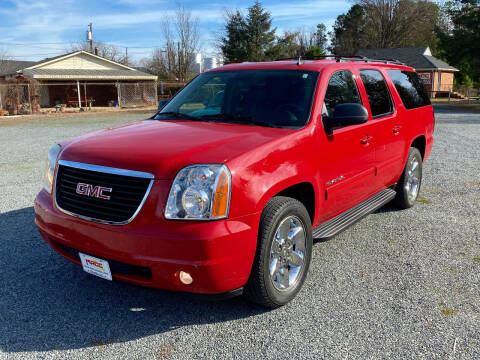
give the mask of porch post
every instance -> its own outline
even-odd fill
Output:
[[[117,85],[117,97],[118,107],[121,108],[121,95],[120,84],[117,80],[116,87]]]
[[[77,80],[77,88],[78,98],[79,108],[81,108],[82,107],[81,100],[80,83],[79,80]]]
[[[155,106],[158,106],[158,84],[156,79],[154,85],[155,101]]]
[[[86,86],[86,82],[84,82],[84,91],[85,103],[85,107],[87,111],[88,108],[87,93]]]

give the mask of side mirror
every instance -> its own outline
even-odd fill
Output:
[[[324,124],[328,135],[332,135],[333,131],[332,132],[333,128],[338,127],[342,127],[360,124],[367,122],[369,115],[367,110],[362,104],[356,103],[345,103],[335,106],[332,117],[324,117]]]
[[[158,102],[158,111],[162,110],[168,103],[170,101],[165,99]]]

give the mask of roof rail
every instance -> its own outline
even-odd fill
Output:
[[[300,58],[303,60],[318,60],[331,58],[336,59],[338,63],[339,62],[343,60],[362,60],[366,59],[365,57],[361,56],[354,55],[354,56],[331,55],[319,55],[317,56],[301,56]],[[280,58],[274,60],[276,61],[299,60],[299,57],[288,57],[286,58]]]
[[[318,56],[314,56],[292,57],[275,59],[275,61],[286,61],[290,60],[293,61],[297,61],[297,65],[300,65],[305,60],[315,61],[316,60],[330,59],[330,58],[334,59],[338,62],[350,61],[354,61],[361,62],[359,61],[370,62],[382,62],[388,64],[407,65],[395,59],[373,59],[358,55],[345,56],[341,55],[320,55]]]

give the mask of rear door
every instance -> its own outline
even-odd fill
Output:
[[[351,208],[367,198],[374,193],[376,189],[374,172],[375,164],[375,145],[373,135],[373,128],[370,121],[362,124],[333,129],[332,135],[328,135],[322,128],[322,146],[320,155],[320,170],[325,189],[325,198],[321,221],[326,220]],[[332,115],[334,107],[343,103],[363,103],[358,88],[357,79],[350,70],[340,70],[332,74],[329,79],[324,100],[322,118]]]
[[[368,99],[368,106],[374,128],[375,143],[376,171],[376,182],[381,189],[389,186],[397,180],[402,170],[405,145],[404,125],[400,120],[392,98],[391,91],[387,83],[385,74],[379,69],[359,69],[359,74]]]

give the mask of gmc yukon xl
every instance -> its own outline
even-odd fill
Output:
[[[204,294],[244,294],[251,300],[268,307],[278,307],[290,301],[302,287],[310,264],[313,238],[330,238],[367,214],[390,202],[403,209],[413,206],[420,190],[423,163],[432,151],[434,114],[423,85],[414,69],[397,62],[354,58],[335,58],[315,61],[288,60],[264,63],[232,64],[203,73],[193,80],[151,118],[101,130],[59,143],[49,151],[44,187],[35,199],[35,220],[42,236],[53,249],[88,272],[108,280],[115,279],[150,287]]]

